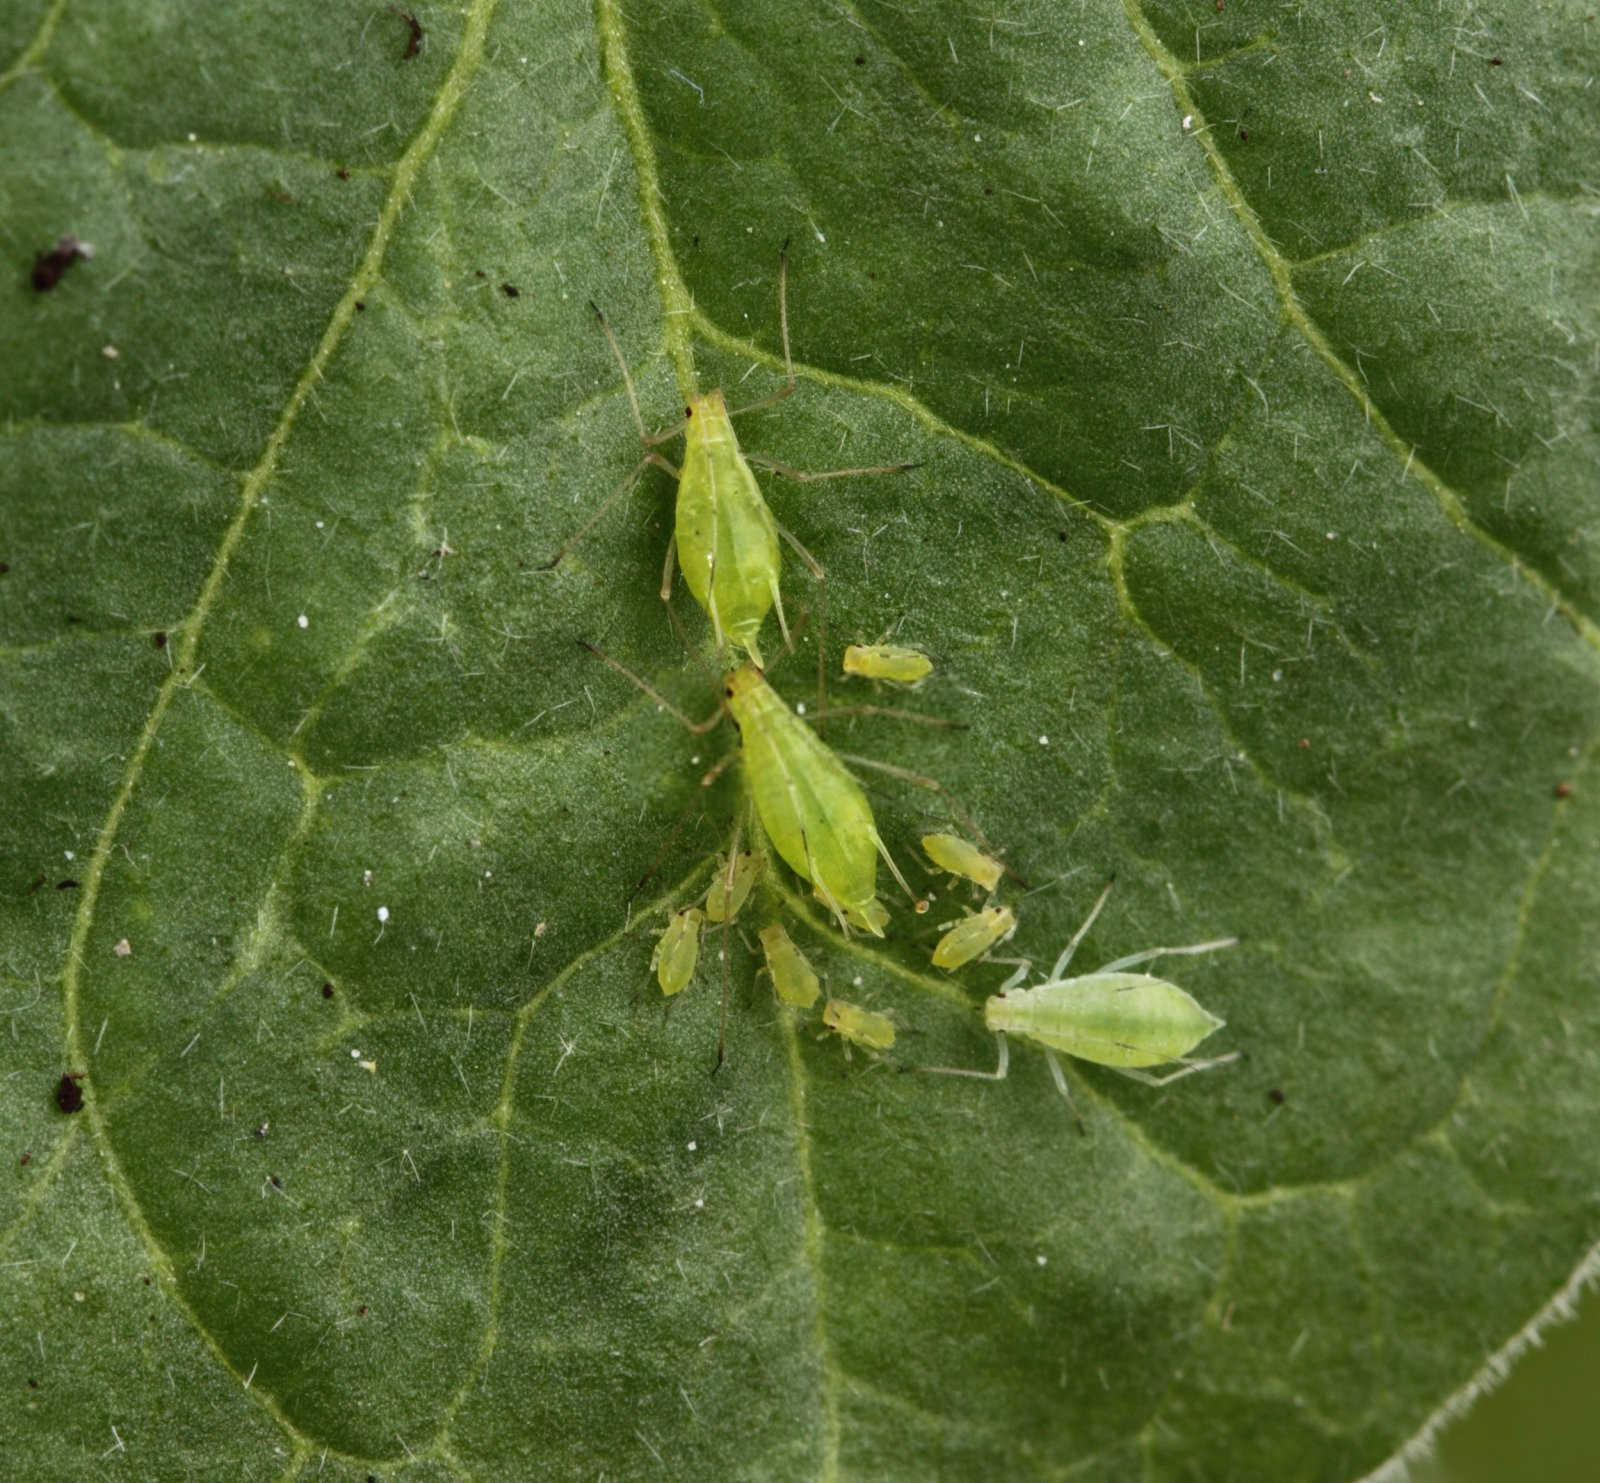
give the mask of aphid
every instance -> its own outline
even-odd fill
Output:
[[[935,947],[932,956],[932,965],[952,971],[969,963],[1012,935],[1017,925],[1014,911],[1008,906],[991,906],[966,916],[949,928]]]
[[[840,759],[781,699],[752,662],[724,675],[724,706],[741,732],[742,750],[730,753],[700,780],[707,787],[736,756],[742,756],[756,812],[774,848],[796,873],[811,884],[846,934],[852,926],[881,937],[889,915],[876,896],[876,851],[920,913],[928,903],[917,900],[879,835],[866,796]],[[719,721],[721,710],[700,724],[692,721],[649,684],[602,651],[580,640],[579,644],[629,680],[698,735]],[[897,775],[928,782],[898,768],[885,768]]]
[[[749,849],[735,853],[720,861],[705,899],[705,914],[708,921],[714,923],[733,920],[743,907],[760,871],[761,859]]]
[[[1002,863],[958,836],[946,833],[936,833],[921,837],[921,844],[929,859],[941,869],[969,879],[991,894],[998,888],[1004,869]]]
[[[700,908],[691,906],[676,912],[660,936],[652,956],[651,967],[656,972],[663,995],[672,996],[683,990],[692,979],[697,962],[704,916]]]
[[[820,993],[819,979],[800,949],[795,945],[781,924],[774,923],[760,930],[758,934],[777,996],[785,1004],[804,1010],[811,1009]]]
[[[1234,937],[1184,947],[1151,949],[1120,958],[1089,974],[1068,978],[1063,976],[1075,950],[1096,919],[1112,889],[1109,883],[1045,979],[1029,988],[1021,988],[1030,965],[1025,962],[984,1005],[985,1026],[999,1037],[998,1065],[994,1073],[960,1068],[923,1068],[934,1072],[997,1081],[1008,1075],[1008,1032],[1040,1044],[1059,1093],[1070,1101],[1069,1090],[1055,1051],[1108,1067],[1149,1085],[1162,1086],[1194,1072],[1236,1060],[1238,1051],[1204,1061],[1187,1058],[1196,1045],[1225,1024],[1180,987],[1149,975],[1124,971],[1162,956],[1203,954],[1237,944]],[[1176,1063],[1178,1070],[1156,1077],[1143,1068]]]
[[[748,663],[725,677],[725,701],[740,731],[746,773],[758,816],[775,849],[796,873],[812,883],[843,928],[852,923],[881,937],[883,910],[876,899],[876,855],[881,856],[908,896],[916,899],[880,837],[865,794],[839,758],[775,693],[756,666]]]
[[[889,644],[853,645],[846,646],[843,656],[843,672],[848,675],[884,680],[907,686],[917,686],[933,669],[932,661],[921,651],[903,646]]]
[[[860,1007],[847,1001],[830,998],[825,1004],[822,1018],[825,1027],[841,1036],[847,1043],[858,1045],[872,1051],[883,1051],[893,1046],[895,1038],[895,1025],[886,1015]]]
[[[768,612],[775,607],[786,648],[791,640],[779,590],[780,538],[787,541],[820,582],[824,570],[790,533],[777,526],[733,429],[731,417],[772,405],[797,389],[789,346],[786,302],[787,242],[780,254],[779,313],[786,374],[784,384],[770,396],[730,412],[721,390],[689,394],[684,423],[655,434],[646,433],[635,390],[617,339],[597,305],[592,305],[618,363],[641,440],[649,451],[613,494],[542,569],[553,568],[652,464],[663,469],[678,481],[674,536],[665,559],[660,596],[670,601],[674,564],[681,566],[689,589],[709,617],[718,650],[731,643],[745,649],[755,664],[763,664],[757,636]],[[910,464],[802,472],[763,458],[754,460],[784,476],[804,481],[865,474],[899,472]],[[653,448],[683,433],[685,444],[682,466],[679,470]]]

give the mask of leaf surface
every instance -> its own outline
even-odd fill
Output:
[[[475,4],[402,13],[382,7],[19,4],[0,34],[0,204],[13,280],[0,329],[0,993],[11,1035],[1,1090],[14,1174],[0,1195],[1,1454],[31,1459],[32,1475],[433,1479],[545,1477],[1352,1479],[1381,1464],[1557,1293],[1596,1242],[1597,654],[1594,34],[1578,8],[1216,5],[740,7]],[[683,592],[659,602],[672,481],[653,468],[554,571],[540,569],[641,457],[620,375],[585,300],[617,329],[649,426],[669,428],[694,386],[754,402],[781,384],[776,265],[786,238],[797,395],[740,421],[746,448],[799,470],[913,462],[910,472],[807,484],[761,475],[777,517],[826,568],[825,593],[790,559],[783,593],[799,642],[773,683],[806,702],[819,638],[914,643],[937,664],[909,704],[962,730],[854,714],[828,724],[832,746],[943,784],[863,770],[882,834],[934,910],[846,942],[774,856],[736,927],[665,1016],[648,968],[655,934],[745,827],[737,768],[701,787],[732,733],[689,734],[577,641],[599,646],[699,717],[717,702],[704,621]],[[931,969],[932,943],[978,897],[920,861],[920,834],[975,824],[1010,865],[1016,953],[1050,964],[1112,874],[1118,882],[1076,965],[1236,934],[1239,947],[1162,968],[1227,1023],[1204,1047],[1242,1060],[1157,1090],[1072,1062],[1075,1119],[1024,1042],[999,1085],[897,1071],[994,1064],[980,1009],[1010,968]],[[780,916],[831,992],[895,1019],[890,1055],[852,1054],[773,1000],[754,931]],[[33,257],[69,233],[94,247],[46,292],[29,286]],[[730,987],[725,1065],[713,1075],[724,949]],[[902,700],[835,680],[833,704]],[[62,1074],[82,1073],[83,1111],[57,1107]]]

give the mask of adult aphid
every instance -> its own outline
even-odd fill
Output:
[[[683,422],[654,434],[647,433],[622,350],[601,309],[591,303],[620,367],[633,416],[647,452],[621,485],[541,569],[552,569],[653,464],[678,481],[674,535],[665,557],[660,596],[670,602],[674,565],[681,566],[686,584],[709,618],[718,650],[732,643],[744,649],[757,665],[763,664],[758,635],[767,613],[775,607],[786,648],[791,640],[779,590],[780,537],[788,542],[820,582],[825,576],[820,565],[791,534],[777,524],[749,467],[752,461],[786,477],[804,481],[901,471],[914,465],[904,464],[804,472],[741,451],[731,417],[773,405],[796,391],[786,311],[787,242],[780,253],[779,310],[786,381],[774,394],[730,412],[721,389],[690,394]],[[654,449],[682,433],[686,442],[681,470]]]
[[[1107,1067],[1152,1086],[1163,1086],[1189,1074],[1235,1060],[1237,1051],[1206,1060],[1189,1059],[1191,1050],[1224,1024],[1179,986],[1145,973],[1127,972],[1134,966],[1164,956],[1208,953],[1237,944],[1231,937],[1183,947],[1150,949],[1120,958],[1085,976],[1064,976],[1074,952],[1100,912],[1112,888],[1108,884],[1046,978],[1028,988],[1021,987],[1031,965],[1025,961],[984,1005],[984,1024],[999,1037],[998,1065],[994,1072],[942,1067],[921,1068],[932,1072],[998,1081],[1008,1075],[1008,1034],[1019,1035],[1041,1046],[1058,1092],[1071,1102],[1066,1080],[1055,1053],[1060,1052]],[[1174,1064],[1178,1069],[1154,1076],[1147,1068]]]

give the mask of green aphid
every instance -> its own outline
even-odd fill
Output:
[[[942,1067],[927,1070],[988,1080],[1003,1080],[1008,1072],[1007,1034],[1022,1036],[1042,1047],[1058,1091],[1071,1100],[1056,1051],[1107,1067],[1152,1086],[1163,1086],[1189,1074],[1235,1060],[1237,1051],[1206,1060],[1190,1060],[1190,1051],[1224,1024],[1181,987],[1148,974],[1127,972],[1133,966],[1164,956],[1208,953],[1237,944],[1232,937],[1184,947],[1151,949],[1120,958],[1087,975],[1065,977],[1071,956],[1099,913],[1112,887],[1108,885],[1045,979],[1027,988],[1021,987],[1030,967],[1025,962],[984,1005],[984,1021],[999,1039],[998,1065],[994,1072]],[[1171,1064],[1178,1068],[1158,1077],[1146,1069]]]
[[[743,761],[757,813],[775,850],[796,873],[813,885],[844,931],[853,925],[881,936],[886,914],[876,897],[876,860],[880,855],[909,898],[916,899],[880,837],[865,794],[839,758],[775,693],[756,666],[748,663],[725,677],[725,701],[740,731]]]
[[[820,994],[820,983],[817,975],[801,951],[793,942],[782,925],[775,923],[761,929],[758,934],[777,997],[785,1004],[803,1010],[811,1009]]]
[[[927,655],[914,648],[890,644],[855,645],[846,646],[843,656],[843,672],[848,675],[888,681],[909,687],[919,684],[933,669],[932,661]]]
[[[932,965],[947,970],[954,970],[968,964],[1011,936],[1017,925],[1013,910],[1008,906],[991,906],[966,916],[949,928],[935,947],[932,956]]]
[[[734,920],[743,907],[760,872],[761,860],[752,850],[744,850],[720,860],[705,899],[705,914],[708,922],[717,923]]]
[[[763,664],[758,635],[768,612],[775,608],[786,648],[791,642],[779,589],[781,565],[780,538],[788,542],[819,582],[825,577],[821,567],[804,547],[775,521],[734,431],[731,417],[773,405],[797,389],[789,343],[786,302],[787,243],[780,254],[779,311],[786,374],[783,386],[770,396],[730,411],[721,390],[690,393],[683,423],[655,434],[646,433],[633,383],[616,337],[598,306],[592,305],[618,363],[641,440],[648,451],[615,492],[542,569],[552,569],[631,487],[649,465],[660,467],[678,481],[674,534],[664,564],[660,596],[670,601],[674,566],[681,566],[687,587],[708,615],[719,652],[732,644],[744,649],[755,664]],[[910,463],[805,473],[769,460],[757,460],[783,476],[804,481],[905,470]],[[686,438],[681,469],[654,449],[681,434]]]
[[[991,895],[998,888],[1004,869],[1002,862],[986,854],[961,837],[946,833],[935,833],[922,837],[921,844],[929,858],[938,868],[973,881]]]
[[[681,909],[672,916],[656,944],[651,963],[664,995],[672,996],[682,991],[692,980],[697,963],[704,918],[701,908],[692,906]]]
[[[856,1005],[847,1001],[830,998],[825,1005],[822,1018],[825,1027],[835,1032],[849,1044],[858,1045],[873,1052],[886,1051],[893,1046],[895,1039],[895,1026],[888,1016]]]

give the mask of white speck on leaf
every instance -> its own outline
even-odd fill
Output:
[[[309,617],[303,613],[297,617],[297,626],[303,630],[309,628]]]

